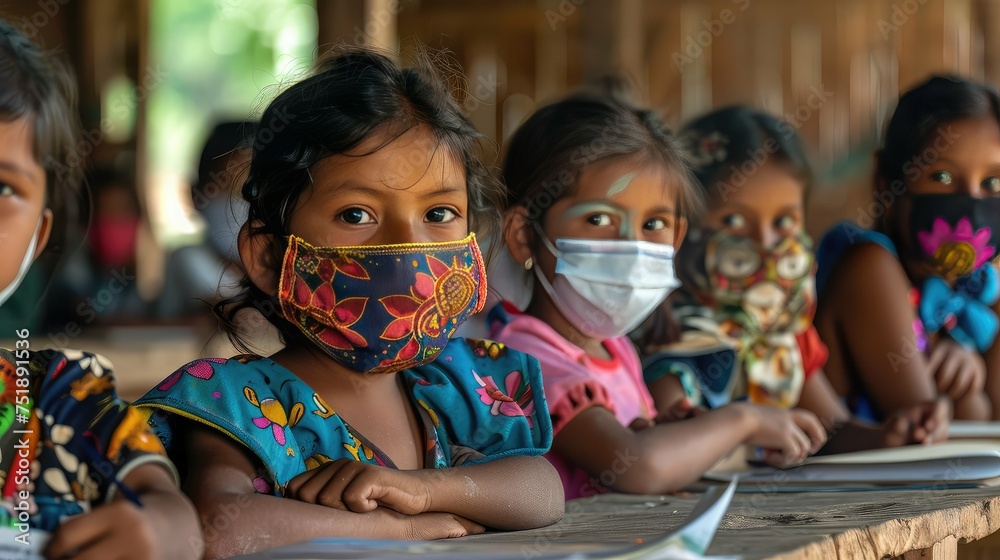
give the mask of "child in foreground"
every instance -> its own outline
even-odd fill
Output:
[[[767,461],[775,466],[796,463],[821,447],[826,435],[814,414],[738,402],[681,422],[655,423],[676,412],[658,408],[645,385],[637,351],[625,335],[645,319],[677,285],[672,256],[684,238],[688,216],[699,200],[677,142],[654,114],[599,95],[581,94],[540,109],[512,137],[505,156],[504,177],[509,189],[504,233],[510,254],[535,280],[530,302],[523,313],[509,305],[493,309],[494,338],[508,346],[529,353],[540,359],[555,434],[549,458],[560,473],[568,499],[610,490],[634,493],[664,493],[685,487],[740,444],[749,443],[767,448]]]
[[[242,511],[216,539],[207,539],[208,556],[231,556],[321,537],[435,539],[481,532],[486,527],[508,531],[550,525],[563,515],[564,501],[557,474],[541,455],[550,449],[551,427],[536,359],[485,341],[448,339],[463,321],[482,307],[487,289],[483,258],[473,232],[486,234],[498,227],[502,190],[476,156],[479,135],[442,83],[427,67],[401,69],[386,56],[364,49],[348,49],[322,61],[313,75],[281,92],[263,113],[243,191],[250,213],[237,242],[247,276],[242,297],[219,305],[225,319],[254,306],[281,331],[286,347],[273,355],[198,360],[182,367],[138,401],[180,465],[185,490],[195,502],[206,528],[227,517],[235,502]]]
[[[26,328],[0,336],[17,339],[14,348],[0,350],[0,523],[17,531],[18,544],[29,545],[45,531],[53,533],[43,553],[48,558],[102,559],[107,558],[162,559],[201,558],[203,546],[194,508],[177,487],[176,471],[141,414],[117,397],[111,365],[102,356],[73,350],[32,350]],[[76,114],[76,87],[66,68],[6,22],[0,20],[0,258],[0,306],[14,293],[32,264],[46,252],[65,250],[75,217],[73,206],[80,204],[81,162],[75,150],[82,137]]]

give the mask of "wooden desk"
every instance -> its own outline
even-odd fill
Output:
[[[714,555],[740,555],[745,559],[818,560],[876,559],[891,558],[949,560],[957,558],[957,544],[982,538],[1000,529],[1000,487],[979,489],[737,494],[708,553]],[[700,496],[635,496],[615,494],[577,500],[567,504],[567,515],[560,523],[548,528],[514,533],[468,536],[463,541],[522,543],[525,560],[529,560],[553,543],[634,543],[678,525],[693,508]]]

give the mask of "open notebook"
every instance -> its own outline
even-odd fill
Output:
[[[705,478],[714,481],[729,481],[738,477],[743,486],[766,483],[770,492],[776,487],[795,488],[802,486],[813,486],[805,489],[862,489],[866,487],[905,486],[939,487],[991,485],[1000,482],[1000,440],[956,440],[928,446],[917,445],[808,458],[802,465],[783,469],[750,466],[734,467],[733,462],[706,473]]]
[[[986,438],[1000,440],[1000,422],[952,421],[949,426],[949,439]]]
[[[32,528],[26,535],[16,529],[9,527],[0,527],[0,559],[7,560],[43,560],[42,552],[49,539],[49,533]]]
[[[471,559],[482,560],[522,560],[529,558],[538,560],[565,559],[580,560],[603,559],[634,560],[683,560],[709,558],[704,556],[729,505],[737,483],[732,482],[726,487],[714,487],[708,490],[682,525],[667,533],[647,540],[642,544],[609,546],[560,543],[557,539],[547,542],[544,549],[528,544],[507,544],[495,542],[477,542],[475,538],[424,542],[352,539],[318,539],[270,551],[237,557],[244,560],[318,560],[363,558],[396,559],[410,559],[421,556],[447,560]],[[724,557],[709,557],[718,560]]]

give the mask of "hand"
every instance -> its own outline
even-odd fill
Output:
[[[152,524],[142,510],[127,500],[122,499],[101,506],[88,513],[71,518],[61,525],[55,532],[44,552],[45,558],[54,559],[70,558],[74,560],[141,559],[159,558],[163,547],[158,545],[156,533]]]
[[[949,402],[946,398],[940,398],[935,401],[920,404],[897,412],[890,416],[882,425],[883,439],[883,447],[892,447],[910,444],[930,444],[947,440],[949,420],[951,413]]]
[[[456,538],[485,532],[485,527],[467,519],[453,514],[433,512],[410,515],[403,515],[389,509],[376,510],[379,516],[385,515],[391,526],[396,527],[398,531],[398,538],[408,540],[434,540],[446,538]]]
[[[705,408],[696,406],[692,400],[685,396],[663,411],[659,413],[655,419],[656,423],[670,422],[693,418],[707,411]]]
[[[772,466],[781,467],[800,462],[810,455],[816,453],[826,442],[827,434],[818,418],[811,412],[801,409],[787,410],[772,406],[747,403],[736,403],[728,406],[741,406],[756,425],[747,443],[765,448],[763,460]]]
[[[928,358],[929,366],[934,373],[934,377],[939,393],[948,395],[953,401],[957,401],[970,394],[978,394],[984,390],[986,375],[986,364],[982,355],[977,352],[968,349],[949,339],[942,338],[934,346]]]
[[[339,459],[296,476],[286,486],[285,496],[301,501],[359,513],[369,512],[380,506],[390,508],[400,513],[412,515],[428,512],[431,502],[430,491],[422,471],[403,471],[347,459]]]

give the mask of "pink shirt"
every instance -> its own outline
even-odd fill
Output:
[[[552,420],[554,436],[581,411],[592,406],[601,406],[611,411],[622,425],[627,426],[638,417],[651,418],[655,416],[655,406],[643,380],[640,359],[630,340],[626,337],[604,340],[603,344],[611,356],[611,360],[603,360],[589,355],[559,334],[546,323],[534,317],[517,314],[506,325],[495,323],[490,338],[537,358],[541,364],[544,389]],[[560,473],[567,500],[606,491],[584,471],[568,463],[552,451],[545,455]]]

